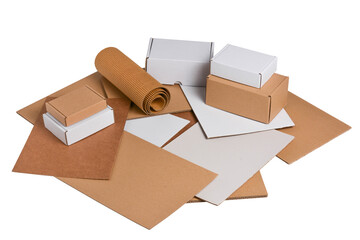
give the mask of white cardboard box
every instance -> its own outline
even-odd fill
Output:
[[[114,118],[113,109],[108,105],[107,108],[89,117],[69,126],[65,126],[57,120],[49,113],[43,114],[44,126],[66,145],[70,145],[79,141],[107,127],[114,123]]]
[[[264,85],[275,72],[277,67],[277,57],[246,49],[238,47],[228,44],[219,52],[212,58],[211,63],[211,68],[210,73],[213,75],[230,80],[253,87],[260,88]]]
[[[171,84],[180,83],[186,86],[206,86],[206,78],[210,72],[210,61],[213,56],[214,43],[210,42],[202,42],[177,40],[159,39],[151,38],[149,44],[146,62],[146,71],[161,83],[166,84]]]

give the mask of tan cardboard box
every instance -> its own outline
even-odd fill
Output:
[[[265,123],[270,123],[273,119],[287,103],[288,86],[289,78],[278,74],[274,74],[262,88],[256,88],[248,86],[225,79],[212,75],[207,76],[206,97],[206,104],[229,112],[255,120]]]
[[[57,98],[45,103],[47,113],[48,112],[55,118],[65,126],[69,126],[86,118],[87,118],[100,111],[106,109],[107,106],[106,101],[103,97],[88,86],[84,86]]]

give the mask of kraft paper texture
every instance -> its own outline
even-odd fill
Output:
[[[295,138],[292,142],[277,155],[281,159],[287,163],[292,163],[338,136],[350,129],[351,127],[318,108],[307,102],[289,91],[288,96],[288,102],[285,109],[291,117],[295,125],[294,127],[285,129],[280,129],[281,132],[294,136]]]
[[[188,111],[191,111],[191,108],[180,87],[180,85],[166,85],[166,87],[169,91],[171,96],[171,100],[166,108],[161,111],[155,113],[152,115],[157,115],[171,113],[176,113]],[[119,91],[114,85],[104,78],[103,77],[102,82],[105,91],[108,98],[115,98],[120,97],[125,95]],[[148,115],[144,113],[141,109],[134,104],[132,104],[128,114],[128,119],[133,119],[138,118],[147,117]]]
[[[97,180],[66,178],[59,178],[64,182],[90,197],[131,220],[149,229],[155,226],[191,199],[196,194],[213,180],[218,175],[190,162],[166,151],[129,133],[124,131],[123,137],[114,167],[110,180]]]

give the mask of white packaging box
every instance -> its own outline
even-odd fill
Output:
[[[57,120],[49,113],[43,114],[44,126],[66,145],[70,145],[79,141],[107,127],[114,123],[114,116],[113,109],[108,105],[107,108],[89,117],[69,126],[65,126]]]
[[[277,67],[277,57],[246,49],[238,47],[228,44],[219,52],[211,59],[211,68],[210,73],[213,75],[230,80],[253,87],[260,88],[266,83],[275,72]]]
[[[210,72],[210,61],[213,56],[214,42],[185,41],[181,40],[177,40],[159,39],[151,38],[149,44],[146,62],[146,71],[161,83],[164,84],[171,84],[180,83],[186,86],[206,86],[206,78]]]

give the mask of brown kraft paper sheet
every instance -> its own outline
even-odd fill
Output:
[[[296,138],[282,150],[277,156],[288,164],[292,163],[340,135],[350,129],[351,127],[318,108],[307,102],[289,91],[288,96],[288,102],[285,109],[295,124],[295,126],[290,128],[280,129],[278,130],[282,132],[293,136]]]
[[[218,175],[164,150],[129,133],[124,131],[123,137],[114,167],[110,180],[99,180],[64,178],[59,179],[102,204],[131,220],[149,229],[155,226],[191,199]]]

